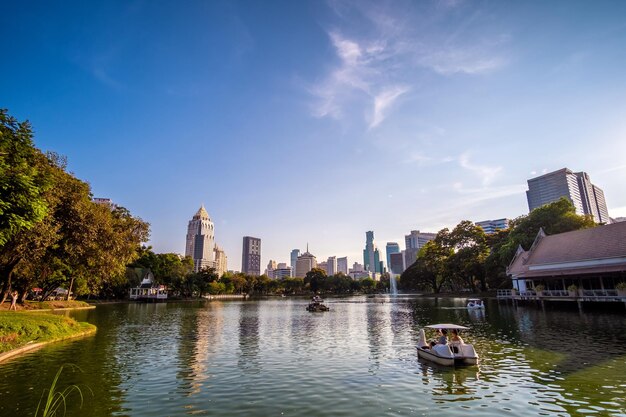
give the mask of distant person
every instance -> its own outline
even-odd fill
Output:
[[[18,292],[16,291],[12,291],[11,294],[12,302],[11,300],[10,310],[17,310],[16,304],[18,296]]]

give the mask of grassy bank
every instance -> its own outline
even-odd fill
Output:
[[[23,304],[17,304],[16,306],[18,311],[27,310],[65,309],[70,308],[81,308],[90,307],[90,304],[83,301],[69,300],[71,301],[45,301],[41,302],[37,301],[27,301]],[[10,306],[10,302],[8,301],[0,305],[0,311],[9,310]]]
[[[30,313],[26,314],[21,312],[7,311],[0,311],[0,354],[32,344],[55,341],[73,337],[81,334],[95,331],[96,327],[88,323],[80,323],[68,317],[50,314],[40,313]]]

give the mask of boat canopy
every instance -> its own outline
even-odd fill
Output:
[[[470,328],[464,326],[453,324],[447,323],[444,323],[440,324],[434,324],[425,326],[425,327],[433,329],[455,329],[466,330]]]
[[[469,297],[468,302],[473,301],[481,301],[481,299],[474,298],[470,298]]]

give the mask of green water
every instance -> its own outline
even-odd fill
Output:
[[[83,372],[65,372],[61,383],[81,385],[86,399],[81,410],[76,399],[70,401],[67,416],[175,416],[196,415],[219,416],[395,416],[407,415],[554,416],[626,416],[626,316],[622,310],[614,313],[542,310],[535,307],[517,307],[490,300],[485,312],[466,310],[464,299],[421,299],[401,296],[397,298],[356,298],[326,300],[332,311],[325,313],[308,313],[305,299],[282,299],[236,302],[102,305],[96,309],[70,313],[76,318],[99,326],[96,336],[60,343],[0,364],[0,416],[33,416],[42,391],[48,387],[61,364],[77,364]],[[441,368],[417,360],[415,346],[420,327],[433,322],[452,322],[470,326],[472,331],[462,335],[468,343],[474,343],[481,358],[479,366],[460,368]]]

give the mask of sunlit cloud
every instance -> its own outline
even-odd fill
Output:
[[[394,86],[379,93],[374,99],[374,112],[369,127],[373,128],[379,125],[384,119],[389,109],[396,100],[399,97],[409,91],[409,88],[404,86]]]

